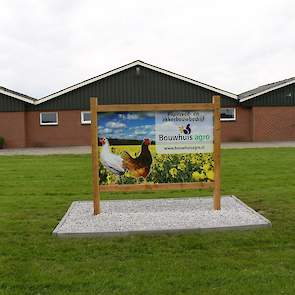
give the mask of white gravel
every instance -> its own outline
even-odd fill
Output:
[[[102,213],[96,216],[93,215],[93,203],[89,201],[74,201],[61,221],[52,233],[59,236],[84,235],[111,235],[141,233],[174,232],[207,230],[246,229],[271,226],[271,222],[250,208],[234,196],[222,196],[222,209],[218,211],[213,210],[213,200],[211,197],[203,198],[186,198],[135,200],[125,200],[101,201]]]

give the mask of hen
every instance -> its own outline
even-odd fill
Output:
[[[147,177],[150,171],[150,169],[152,162],[152,157],[149,148],[149,146],[151,143],[150,139],[145,138],[141,146],[141,151],[138,157],[134,158],[126,151],[125,150],[122,154],[123,162],[123,168],[128,170],[132,176],[133,176],[138,179],[142,177],[146,180]]]
[[[107,139],[103,138],[99,140],[102,145],[102,148],[100,154],[100,160],[104,167],[116,175],[120,176],[124,174],[125,170],[123,167],[123,160],[121,156],[113,153],[110,150],[109,143]]]

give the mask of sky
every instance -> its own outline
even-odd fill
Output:
[[[294,36],[295,20],[295,1],[289,0],[222,0],[209,0],[205,1],[195,0],[151,0],[147,1],[125,0],[110,0],[106,1],[88,0],[25,0],[0,0],[0,85],[34,97],[39,98],[138,59],[199,81],[237,94],[264,84],[295,76],[295,40]]]

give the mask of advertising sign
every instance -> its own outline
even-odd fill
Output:
[[[155,190],[213,189],[213,208],[218,211],[221,207],[220,146],[221,139],[220,108],[220,96],[212,96],[212,103],[151,104],[112,104],[100,105],[96,97],[90,98],[91,116],[92,175],[93,199],[94,216],[101,212],[100,201],[101,192],[123,192]]]
[[[118,184],[134,184],[147,183],[151,184],[166,183],[209,182],[214,181],[213,138],[213,111],[176,111],[145,112],[141,111],[131,112],[103,112],[98,115],[98,135],[100,145],[99,149],[100,157],[99,177],[101,185]]]
[[[213,112],[209,111],[175,111],[173,112],[159,112],[155,113],[156,149],[157,153],[164,154],[200,153],[209,153],[213,152]]]

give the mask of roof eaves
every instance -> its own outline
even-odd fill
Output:
[[[256,97],[264,94],[277,89],[290,85],[294,83],[295,83],[295,79],[294,77],[291,81],[289,78],[289,81],[284,83],[278,84],[276,84],[276,86],[271,87],[262,91],[259,91],[250,95],[240,98],[241,94],[238,95],[238,98],[240,102],[243,102]],[[271,83],[274,84],[276,83]]]
[[[141,61],[138,61],[139,64],[143,66],[147,67],[151,69],[162,73],[176,78],[190,83],[196,85],[213,91],[218,93],[223,94],[229,97],[236,99],[238,99],[236,94],[220,89],[215,87],[198,81],[179,74],[154,66]]]
[[[17,92],[6,88],[1,86],[0,87],[0,93],[1,93],[7,96],[12,97],[25,102],[32,104],[34,104],[35,101],[37,101],[36,99],[31,97]]]
[[[56,97],[61,95],[92,83],[122,71],[131,67],[137,65],[138,61],[135,61],[125,65],[109,71],[99,75],[83,81],[68,87],[59,91],[55,92],[36,101],[36,105],[40,104]]]

